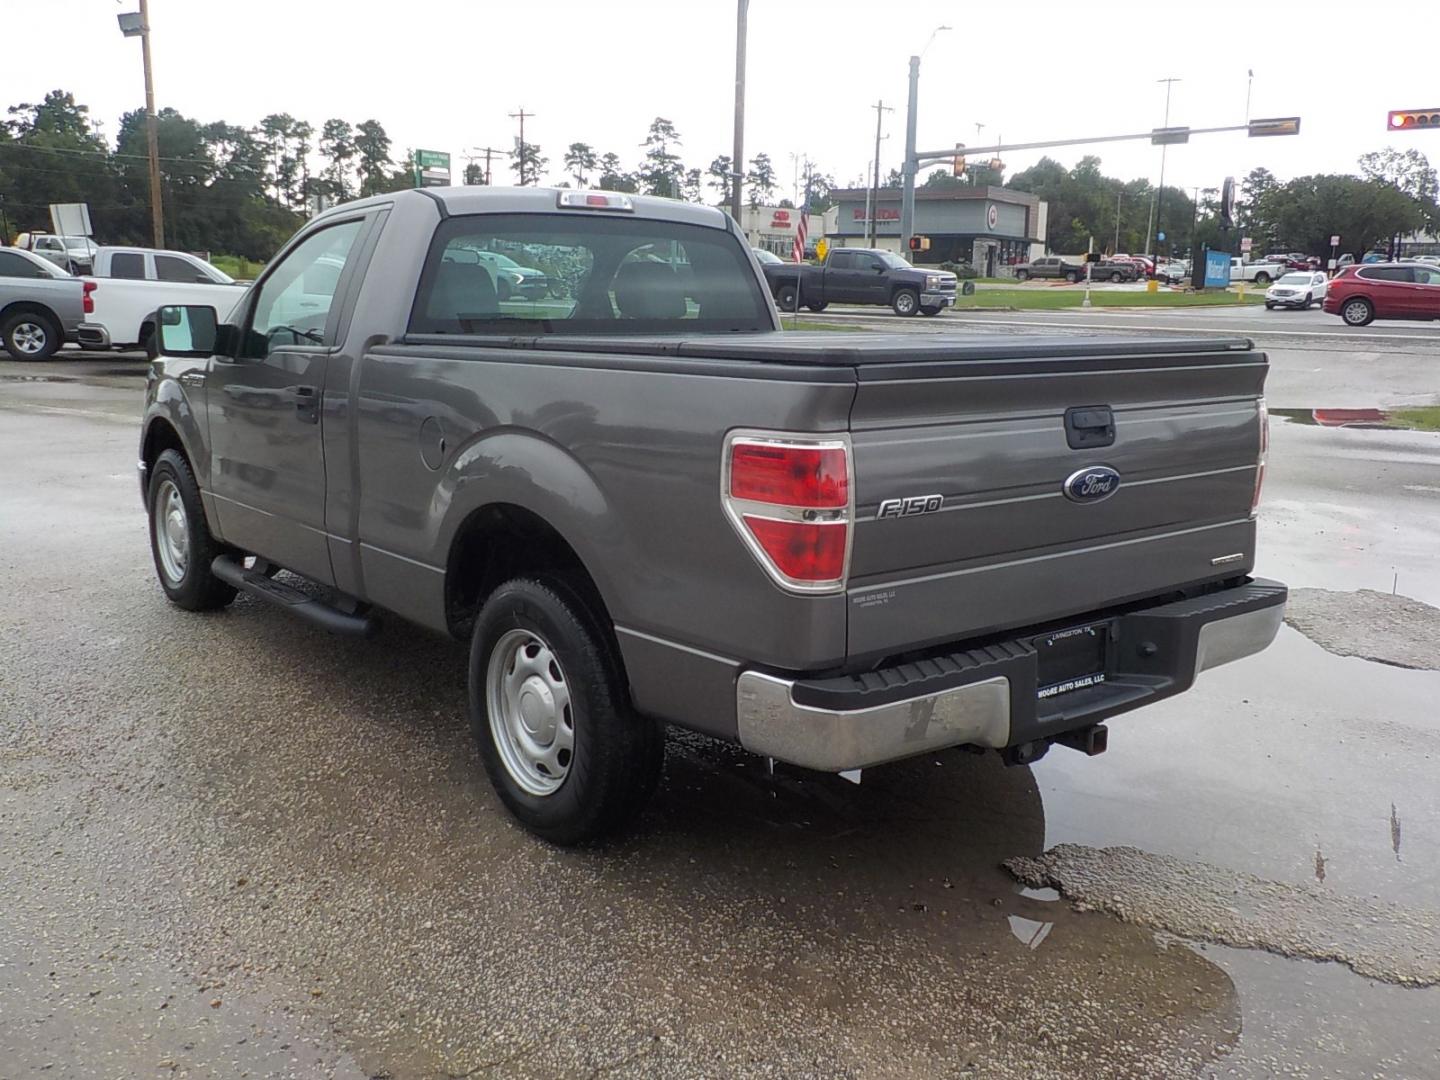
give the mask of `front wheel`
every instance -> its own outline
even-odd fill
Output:
[[[818,313],[822,312],[828,307],[828,302],[823,302],[819,303],[808,303],[805,305],[810,312]]]
[[[54,354],[61,345],[60,330],[53,320],[46,315],[34,312],[22,312],[9,317],[0,329],[0,337],[6,350],[17,360],[44,360]]]
[[[1374,307],[1368,300],[1361,298],[1355,298],[1345,302],[1341,309],[1341,317],[1347,325],[1358,327],[1367,325],[1374,320]]]
[[[1307,294],[1301,310],[1307,310],[1311,308],[1315,302],[1313,294]]]
[[[1029,272],[1025,270],[1017,270],[1015,273],[1016,280],[1023,282],[1028,280],[1030,276]]]
[[[236,597],[236,589],[211,573],[211,560],[225,551],[210,532],[204,514],[197,482],[184,456],[176,450],[167,450],[159,456],[151,472],[148,495],[152,555],[161,586],[168,598],[178,606],[191,611],[213,610],[225,606]]]
[[[902,289],[895,294],[892,301],[892,307],[896,315],[903,316],[914,316],[919,309],[919,301],[918,294],[912,289]]]
[[[1072,271],[1068,271],[1065,275],[1066,282],[1073,284],[1078,282],[1079,278],[1078,272]]]
[[[1123,280],[1123,274],[1117,271],[1111,273],[1109,279],[1113,283],[1121,283]]]
[[[798,289],[793,285],[783,285],[776,291],[776,302],[781,311],[794,312],[798,310]]]
[[[1265,306],[1266,310],[1274,310],[1276,305],[1272,302],[1266,301]]]
[[[927,305],[920,306],[920,313],[925,316],[932,317],[940,314],[943,309],[941,306]]]
[[[470,721],[487,774],[506,808],[531,832],[557,845],[573,845],[619,830],[644,806],[657,784],[663,764],[663,728],[633,711],[615,653],[587,603],[561,579],[514,578],[498,587],[484,603],[474,626],[469,665]]]

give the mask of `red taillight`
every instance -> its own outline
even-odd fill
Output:
[[[1252,500],[1252,516],[1257,513],[1260,501],[1268,454],[1269,440],[1269,431],[1268,408],[1266,401],[1262,398],[1258,405],[1260,425],[1259,447],[1255,485]]]
[[[83,312],[86,314],[93,314],[94,310],[94,305],[93,294],[97,286],[94,281],[86,280],[82,282],[82,298]]]
[[[816,523],[770,519],[745,514],[744,522],[770,560],[785,577],[798,581],[811,582],[839,581],[843,576],[848,523]]]
[[[848,479],[844,447],[825,448],[782,444],[736,441],[732,446],[730,492],[732,498],[789,506],[815,508],[844,508],[848,503]]]
[[[780,434],[736,433],[727,440],[722,497],[728,516],[753,554],[774,580],[783,587],[796,592],[830,592],[843,590],[847,573],[850,538],[852,481],[847,441],[821,437],[806,438]]]

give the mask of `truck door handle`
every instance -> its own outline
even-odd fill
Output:
[[[292,388],[297,412],[297,418],[308,423],[318,423],[318,402],[316,388],[313,386],[303,385]]]
[[[1072,449],[1088,449],[1113,445],[1115,438],[1115,426],[1112,408],[1106,404],[1101,406],[1075,407],[1066,410],[1064,420],[1068,446]]]

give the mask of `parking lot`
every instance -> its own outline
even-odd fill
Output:
[[[1093,760],[1060,748],[1028,768],[955,751],[866,771],[860,782],[778,768],[706,739],[672,733],[662,790],[634,833],[598,850],[551,849],[511,823],[483,777],[465,722],[464,648],[390,620],[374,640],[339,640],[244,597],[218,615],[190,615],[168,605],[155,583],[134,469],[144,358],[66,354],[45,364],[0,361],[0,820],[6,917],[0,920],[0,1076],[593,1077],[1423,1077],[1440,1075],[1440,727],[1440,434],[1274,421],[1257,570],[1296,589],[1292,625],[1266,653],[1206,674],[1192,692],[1112,722],[1109,753]],[[897,332],[1234,334],[1253,337],[1272,354],[1272,410],[1437,405],[1440,336],[1432,325],[1395,323],[1354,332],[1318,312],[1225,310],[951,314],[923,321],[833,308],[819,319]]]

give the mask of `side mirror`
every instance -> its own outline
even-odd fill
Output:
[[[871,269],[883,273],[885,269],[885,265],[878,261],[871,262]]]
[[[215,308],[208,306],[188,305],[160,307],[156,314],[156,344],[159,355],[174,357],[208,357],[216,353],[219,334],[218,318]]]

